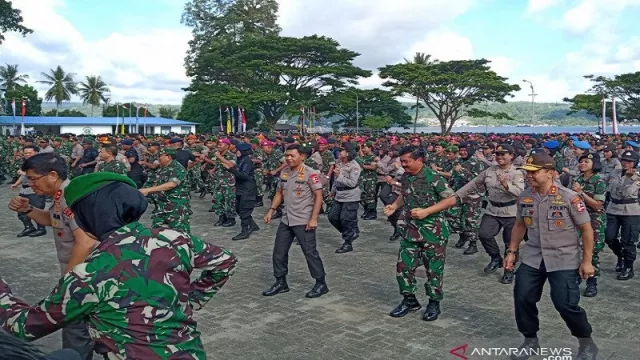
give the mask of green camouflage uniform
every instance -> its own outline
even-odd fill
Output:
[[[204,181],[202,175],[202,165],[196,165],[191,167],[189,171],[189,176],[190,182],[188,188],[191,189],[195,188],[196,192],[202,192],[205,188]],[[194,144],[191,148],[192,152],[201,154],[205,151],[206,147],[201,144]]]
[[[317,162],[314,161],[311,157],[307,157],[304,161],[303,163],[308,166],[315,170],[320,170],[320,168]]]
[[[216,162],[213,172],[213,179],[214,187],[212,190],[213,195],[212,202],[212,208],[217,216],[225,216],[229,219],[234,219],[236,212],[236,198],[235,185],[236,183],[235,176],[224,167],[221,161],[215,157],[215,152],[210,152],[208,157]],[[237,156],[229,151],[225,151],[225,153],[221,155],[225,159],[236,163]]]
[[[335,158],[330,150],[325,151],[320,153],[322,160],[323,165],[322,170],[323,174],[327,173],[332,165],[335,165]],[[326,212],[328,213],[331,206],[333,199],[330,198],[329,178],[326,183],[323,187],[323,200],[327,208]]]
[[[257,192],[257,197],[264,197],[264,175],[261,170],[262,170],[262,164],[255,164],[256,169],[254,173],[254,177],[256,182]],[[253,159],[257,159],[263,161],[266,157],[266,155],[262,149],[259,147],[253,150],[252,157]]]
[[[459,212],[454,211],[452,215],[459,215],[460,232],[470,241],[477,241],[482,213],[482,203],[483,197],[479,197],[477,200],[461,203],[458,198],[456,206],[459,210]],[[452,189],[456,191],[478,176],[487,167],[486,164],[478,160],[474,155],[465,160],[459,159],[459,163],[462,167],[460,171],[453,171],[452,178]]]
[[[598,210],[594,210],[587,205],[587,209],[591,219],[591,223],[594,233],[594,246],[592,260],[592,265],[594,266],[596,273],[595,272],[596,279],[600,274],[600,268],[599,253],[604,249],[605,243],[606,214],[604,207]],[[595,200],[600,201],[604,204],[607,184],[600,178],[599,174],[594,174],[586,181],[583,173],[574,180],[581,186],[584,193]]]
[[[145,183],[144,187],[149,187],[153,186],[158,185],[157,180],[157,174],[159,167],[155,169],[149,168],[145,168],[146,173],[147,175],[147,179]],[[159,161],[159,152],[155,154],[149,154],[146,161],[151,164],[155,163],[155,162]]]
[[[374,165],[377,163],[377,159],[375,155],[371,154],[356,158],[356,160],[362,168],[360,179],[361,198],[360,202],[366,212],[371,212],[375,214],[377,202],[376,194],[377,174],[376,170],[368,170],[364,169],[363,165]]]
[[[103,240],[84,262],[62,277],[51,293],[36,305],[32,306],[14,295],[4,280],[0,279],[0,328],[22,339],[35,340],[54,332],[67,324],[79,321],[87,322],[92,339],[106,347],[108,359],[207,359],[193,313],[194,309],[199,310],[220,290],[235,270],[236,258],[230,251],[204,242],[197,237],[167,229],[150,229],[139,223],[135,222],[122,227]],[[197,280],[191,282],[190,275],[196,269],[203,270]]]
[[[97,172],[110,172],[120,174],[127,175],[127,170],[126,165],[121,162],[117,160],[114,159],[110,161],[99,164]]]
[[[264,154],[267,156],[263,162],[263,169],[266,171],[272,171],[276,169],[281,166],[284,158],[284,154],[279,150],[274,148],[271,154]],[[274,177],[269,175],[265,176],[266,187],[265,192],[268,198],[272,201],[275,195],[279,181],[279,177],[277,173]]]
[[[401,190],[404,204],[398,221],[399,233],[402,239],[396,269],[400,293],[404,295],[410,295],[415,294],[416,288],[415,269],[421,264],[425,266],[427,275],[426,292],[430,299],[438,301],[443,300],[443,276],[446,253],[446,245],[450,234],[448,224],[442,213],[433,214],[423,219],[415,219],[411,217],[411,210],[417,208],[427,208],[442,200],[454,195],[453,191],[448,185],[446,180],[425,165],[421,171],[415,176],[408,173],[404,173],[401,180]]]
[[[159,166],[157,173],[157,183],[158,185],[173,181],[177,186],[170,190],[151,194],[153,198],[157,201],[158,209],[157,213],[152,215],[152,227],[165,226],[181,232],[190,233],[190,217],[192,214],[189,197],[189,190],[185,181],[186,171],[184,167],[174,160],[167,166]]]

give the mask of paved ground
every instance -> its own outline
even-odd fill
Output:
[[[472,348],[515,347],[521,342],[513,316],[512,287],[498,283],[499,274],[485,276],[481,270],[489,259],[483,252],[469,257],[453,247],[456,237],[450,240],[445,279],[445,299],[442,305],[443,313],[438,321],[430,323],[421,320],[421,311],[396,320],[386,315],[400,300],[394,275],[398,244],[389,242],[390,226],[382,219],[360,222],[361,238],[355,242],[355,252],[339,255],[333,252],[341,243],[338,235],[325,218],[321,220],[318,232],[319,251],[325,263],[330,294],[310,301],[303,296],[313,285],[300,249],[294,245],[290,253],[289,293],[270,298],[263,297],[260,292],[272,283],[271,251],[277,222],[267,226],[260,220],[261,231],[245,241],[235,242],[229,239],[240,230],[213,228],[214,216],[207,212],[210,201],[194,199],[193,232],[208,241],[232,249],[240,260],[237,271],[221,293],[196,315],[205,345],[211,358],[248,359],[456,359],[449,350],[468,343],[468,359],[505,359],[499,356],[470,356]],[[581,298],[581,305],[587,310],[600,351],[599,359],[631,360],[640,358],[640,278],[623,283],[614,279],[614,259],[609,251],[603,255],[604,273],[600,281],[600,294],[595,298]],[[17,293],[33,304],[50,291],[56,282],[58,269],[51,235],[34,239],[17,239],[14,234],[21,230],[21,224],[5,205],[0,206],[0,273]],[[552,306],[547,287],[540,305],[542,346],[576,348],[577,344]],[[61,336],[57,333],[37,341],[46,350],[59,346]],[[5,188],[0,190],[0,204],[5,204],[12,192]],[[254,213],[259,220],[266,208],[258,208]],[[423,302],[426,298],[422,290],[418,296]]]

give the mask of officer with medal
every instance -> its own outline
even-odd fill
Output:
[[[640,157],[637,152],[628,150],[623,152],[620,158],[622,166],[622,170],[615,170],[609,175],[608,190],[611,197],[606,209],[607,219],[605,234],[605,241],[608,246],[618,258],[616,269],[618,280],[628,280],[634,277],[633,265],[636,259],[636,249],[635,244],[638,240],[640,229],[640,205],[639,201],[640,183],[640,174],[637,170]],[[620,233],[620,239],[617,238]]]
[[[316,231],[318,224],[318,218],[323,202],[322,183],[320,177],[320,172],[303,164],[307,153],[302,145],[294,144],[286,148],[285,159],[287,166],[280,172],[280,179],[270,208],[264,218],[265,223],[270,223],[274,215],[283,203],[281,222],[277,230],[273,252],[273,269],[276,282],[268,289],[263,292],[263,296],[271,296],[290,291],[286,279],[288,272],[288,255],[289,251],[295,236],[303,252],[310,272],[316,283],[312,290],[306,293],[306,298],[317,298],[329,292],[325,279],[325,270],[321,259],[316,247]]]
[[[573,191],[555,184],[554,180],[556,165],[554,159],[542,151],[531,156],[527,163],[520,168],[526,171],[530,187],[524,190],[518,199],[516,221],[512,231],[511,241],[503,264],[507,270],[513,270],[520,247],[526,231],[529,239],[520,251],[522,263],[516,273],[514,289],[515,316],[518,330],[526,339],[513,359],[528,359],[529,350],[541,348],[536,334],[540,329],[537,304],[540,300],[545,282],[549,282],[552,303],[573,335],[579,339],[579,348],[575,359],[596,359],[598,349],[591,337],[592,328],[588,321],[586,311],[579,306],[580,293],[579,288],[580,279],[588,279],[595,276],[595,270],[591,262],[594,245],[594,237],[589,214],[581,197]],[[581,237],[583,248],[581,251],[579,237]]]

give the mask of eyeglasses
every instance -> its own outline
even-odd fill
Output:
[[[33,177],[27,177],[27,181],[30,183],[34,183],[38,180],[42,178],[47,175],[41,175],[43,176]]]

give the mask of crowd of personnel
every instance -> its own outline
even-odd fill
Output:
[[[294,240],[300,246],[316,285],[305,295],[313,299],[329,292],[315,237],[319,215],[324,213],[343,241],[336,254],[353,252],[354,241],[360,237],[359,221],[373,221],[383,214],[390,224],[389,241],[398,241],[397,281],[403,301],[389,313],[397,318],[422,308],[416,296],[415,268],[423,264],[427,272],[426,292],[429,302],[421,318],[432,322],[440,316],[447,242],[453,232],[460,236],[454,247],[467,257],[478,253],[478,241],[488,254],[487,275],[504,267],[500,283],[515,283],[516,322],[525,339],[524,348],[536,348],[538,320],[535,306],[546,278],[550,280],[554,305],[580,343],[580,352],[585,360],[597,352],[584,310],[579,307],[579,278],[586,280],[585,297],[597,296],[601,266],[615,266],[618,281],[633,279],[640,223],[638,138],[633,135],[563,134],[468,134],[444,135],[427,134],[389,134],[370,136],[329,134],[156,136],[125,135],[38,137],[5,137],[0,139],[0,179],[21,190],[11,206],[25,226],[17,237],[46,235],[45,225],[53,227],[63,279],[48,301],[61,301],[78,287],[79,275],[91,278],[86,263],[101,256],[120,256],[123,249],[101,248],[126,236],[160,239],[188,259],[174,244],[178,237],[205,258],[198,267],[213,268],[200,279],[211,290],[196,301],[205,302],[230,277],[236,258],[228,251],[202,242],[191,231],[191,196],[211,197],[212,227],[234,227],[240,218],[240,232],[232,240],[245,240],[260,229],[253,217],[254,209],[266,208],[264,222],[281,219],[275,238],[272,263],[276,282],[262,293],[267,297],[287,292],[288,252]],[[134,359],[136,351],[154,351],[162,360],[172,347],[164,343],[146,350],[129,331],[115,337],[98,321],[90,321],[91,339],[86,336],[86,323],[28,317],[26,304],[11,307],[11,301],[4,302],[0,285],[0,323],[8,331],[29,340],[63,327],[63,338],[85,358],[91,351]],[[104,212],[114,218],[108,230],[99,224],[99,210],[112,202],[114,210]],[[37,167],[43,153],[51,153],[47,165],[58,161],[65,166],[44,172]],[[617,257],[617,264],[601,264],[599,255],[607,245]],[[150,228],[138,223],[148,204],[153,205]],[[186,335],[194,353],[199,352],[199,336],[194,329]],[[61,190],[62,184],[84,194],[69,199]],[[143,275],[162,279],[162,269]],[[494,239],[502,231],[503,251]],[[106,199],[112,193],[115,186],[123,194]],[[55,172],[57,177],[38,180]],[[158,252],[145,252],[150,259]],[[569,288],[563,285],[574,280]]]

